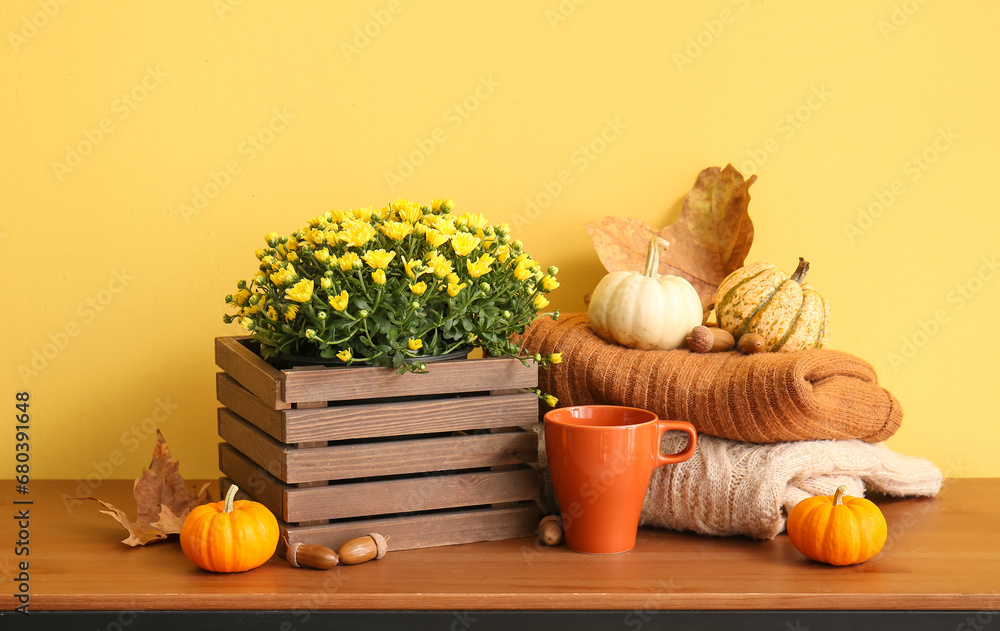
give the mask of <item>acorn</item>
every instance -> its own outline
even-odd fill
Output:
[[[556,515],[548,515],[540,520],[537,530],[541,542],[546,545],[553,546],[560,544],[563,539],[563,525],[560,516]]]
[[[731,350],[735,344],[735,340],[729,332],[717,327],[709,327],[700,325],[693,328],[687,339],[689,349],[694,352],[698,353],[719,352]]]
[[[286,554],[286,558],[293,567],[308,567],[316,569],[325,570],[335,567],[339,562],[339,558],[338,554],[328,547],[317,545],[296,543],[289,546]]]
[[[764,337],[756,333],[748,333],[741,336],[738,346],[740,351],[746,354],[750,354],[762,352],[766,350]]]
[[[387,539],[378,533],[371,533],[364,536],[349,540],[340,546],[338,553],[341,562],[348,565],[359,564],[373,559],[377,560],[382,558],[387,553]]]

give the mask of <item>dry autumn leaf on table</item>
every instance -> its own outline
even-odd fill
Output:
[[[688,193],[678,220],[669,226],[655,231],[641,220],[622,217],[608,217],[584,224],[602,263],[609,272],[625,270],[642,271],[651,236],[660,236],[669,242],[669,247],[660,253],[659,274],[680,276],[690,281],[700,296],[704,312],[708,312],[713,304],[718,286],[727,275],[742,266],[752,244],[754,231],[748,211],[749,188],[756,179],[755,175],[746,180],[731,164],[724,168],[710,167],[700,173],[693,188]]]
[[[120,509],[95,497],[81,498],[95,500],[107,509],[100,512],[110,515],[125,527],[130,536],[121,542],[131,546],[137,546],[164,539],[170,534],[179,533],[186,517],[192,508],[202,503],[201,498],[206,492],[209,483],[204,484],[197,496],[188,491],[185,481],[179,472],[179,464],[173,458],[161,433],[157,430],[157,440],[150,465],[135,482],[133,492],[137,508],[137,518],[133,521]]]

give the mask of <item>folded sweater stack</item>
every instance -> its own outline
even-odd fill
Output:
[[[559,398],[559,405],[616,404],[652,410],[661,418],[690,421],[700,433],[695,457],[685,462],[655,470],[643,511],[641,523],[714,535],[741,534],[766,540],[783,530],[786,512],[808,495],[833,493],[839,484],[847,484],[849,494],[862,495],[866,486],[889,495],[935,495],[943,481],[939,469],[927,460],[900,455],[879,444],[899,428],[902,418],[901,404],[879,384],[874,369],[863,360],[843,352],[821,349],[795,352],[746,355],[737,352],[698,354],[686,350],[641,351],[606,342],[591,331],[586,314],[565,315],[557,322],[543,317],[532,323],[520,342],[528,354],[561,352],[564,361],[540,373],[540,389]],[[685,439],[668,432],[663,439],[663,452],[679,451]]]

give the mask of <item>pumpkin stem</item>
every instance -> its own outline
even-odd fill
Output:
[[[231,484],[228,490],[224,499],[224,512],[229,513],[233,512],[233,505],[236,493],[238,492],[238,488],[236,484]]]
[[[844,504],[843,503],[842,499],[847,489],[845,485],[840,485],[837,489],[833,498],[833,505],[835,506]]]
[[[645,264],[644,276],[651,277],[658,275],[659,263],[659,254],[658,249],[661,245],[665,249],[669,247],[669,242],[659,237],[655,236],[650,239]]]
[[[791,279],[801,284],[803,281],[809,269],[809,263],[805,261],[803,257],[799,257],[799,262],[795,272],[791,275]]]

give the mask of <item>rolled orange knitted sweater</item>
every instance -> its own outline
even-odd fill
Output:
[[[697,354],[684,349],[669,351],[646,351],[627,348],[605,341],[592,332],[586,314],[564,315],[556,322],[545,316],[531,324],[520,340],[528,354],[561,352],[563,362],[540,372],[540,389],[559,398],[559,405],[612,404],[637,407],[654,411],[660,418],[690,421],[699,432],[734,440],[757,443],[821,439],[859,439],[869,442],[881,442],[896,432],[902,422],[902,407],[893,395],[878,385],[876,373],[868,363],[848,353],[826,349],[746,355],[736,352]]]

